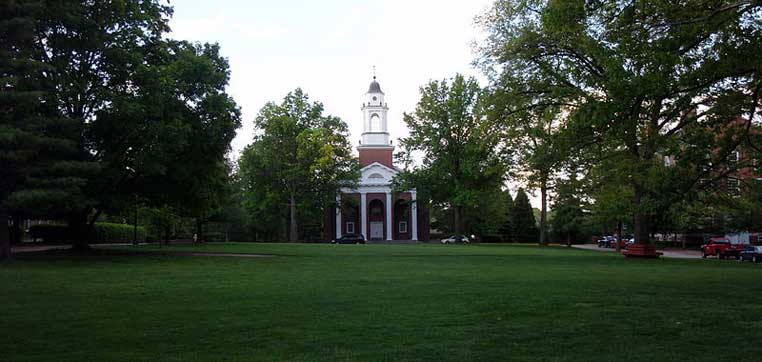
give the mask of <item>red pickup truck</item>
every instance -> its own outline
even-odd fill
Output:
[[[742,244],[734,244],[727,238],[717,237],[715,238],[711,238],[707,244],[701,246],[702,252],[702,257],[705,258],[710,255],[715,255],[720,259],[728,257],[737,258],[744,249],[746,245]]]

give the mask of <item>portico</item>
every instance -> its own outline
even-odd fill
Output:
[[[351,233],[362,234],[366,240],[418,240],[417,225],[418,217],[415,206],[412,202],[415,198],[415,191],[400,193],[395,195],[389,186],[377,186],[373,187],[364,187],[353,190],[345,190],[340,194],[336,196],[336,205],[342,205],[336,208],[335,238],[339,238],[343,234]]]

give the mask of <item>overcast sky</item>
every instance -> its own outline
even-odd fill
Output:
[[[270,101],[280,102],[289,91],[301,86],[312,99],[323,103],[328,114],[339,116],[349,124],[353,143],[360,138],[362,117],[360,108],[372,77],[372,66],[376,66],[378,79],[389,105],[389,130],[393,139],[403,137],[408,133],[402,121],[402,112],[412,112],[419,97],[419,87],[430,80],[451,77],[458,72],[471,75],[479,75],[470,65],[474,57],[471,43],[479,37],[473,18],[489,6],[490,0],[446,1],[411,0],[403,1],[364,1],[360,0],[304,1],[286,0],[246,1],[173,0],[174,13],[171,23],[173,38],[194,41],[219,43],[223,55],[228,58],[231,70],[231,79],[228,91],[242,109],[244,124],[233,143],[235,155],[252,141],[253,119],[264,104]]]
[[[432,0],[387,0],[379,1],[351,0],[300,1],[292,0],[173,0],[174,15],[170,23],[173,38],[201,42],[219,42],[222,54],[230,61],[231,79],[228,91],[242,109],[243,125],[233,143],[233,158],[253,140],[253,120],[265,102],[280,102],[289,91],[301,87],[312,99],[323,103],[327,114],[339,116],[349,125],[352,141],[356,145],[362,131],[362,103],[372,77],[372,68],[376,66],[378,80],[389,104],[389,130],[394,140],[408,135],[402,120],[402,112],[412,112],[419,98],[419,88],[430,80],[449,78],[458,73],[484,78],[470,65],[475,57],[471,44],[481,36],[473,18],[490,7],[491,0],[436,1]]]

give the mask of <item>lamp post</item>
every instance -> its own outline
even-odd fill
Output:
[[[137,235],[138,233],[137,227],[138,221],[138,196],[136,192],[134,195],[134,208],[133,239],[132,244],[134,245],[138,245]],[[134,169],[126,165],[125,170],[134,175],[136,173]],[[131,150],[131,146],[128,150],[129,151]]]
[[[135,194],[134,207],[134,215],[133,236],[133,245],[137,245],[138,244],[137,237],[138,231],[137,227],[138,221],[138,199],[137,194]]]

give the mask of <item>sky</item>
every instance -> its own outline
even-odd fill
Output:
[[[473,19],[488,9],[493,0],[436,1],[432,0],[335,0],[313,1],[281,0],[173,0],[174,14],[170,22],[172,38],[200,42],[217,42],[230,65],[231,76],[228,92],[241,108],[243,124],[232,144],[232,157],[237,158],[241,150],[252,141],[254,133],[253,121],[261,108],[268,102],[280,103],[288,92],[300,87],[308,94],[311,100],[323,103],[326,114],[340,117],[349,125],[351,142],[356,145],[362,131],[362,103],[373,75],[373,66],[389,107],[388,128],[394,143],[409,134],[402,120],[403,112],[413,112],[420,97],[419,88],[430,81],[450,78],[459,73],[476,77],[486,86],[485,79],[472,65],[475,55],[473,44],[484,36]],[[534,206],[539,204],[538,198],[529,196]]]
[[[479,37],[478,27],[474,23],[474,17],[488,8],[491,0],[445,1],[414,0],[354,1],[330,0],[323,1],[267,0],[242,1],[176,0],[171,2],[174,8],[174,15],[170,22],[172,38],[200,42],[219,42],[222,55],[229,60],[231,76],[228,92],[242,109],[243,125],[233,143],[233,158],[253,139],[253,119],[266,102],[280,102],[288,92],[300,87],[315,101],[323,102],[325,113],[342,118],[349,125],[352,142],[356,143],[362,131],[362,113],[360,109],[373,74],[373,66],[389,107],[389,132],[394,140],[408,135],[402,120],[402,112],[412,112],[419,98],[419,88],[430,80],[449,78],[458,73],[479,76],[479,72],[471,66],[474,56],[472,45]]]

